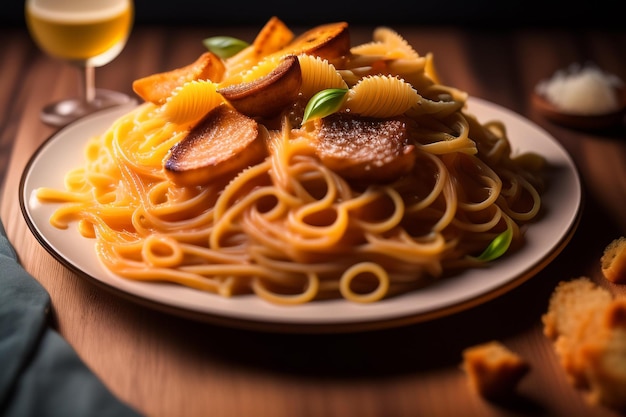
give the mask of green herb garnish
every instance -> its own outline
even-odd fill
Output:
[[[305,108],[302,124],[303,124],[312,119],[322,118],[338,111],[343,103],[345,96],[348,91],[347,89],[333,88],[323,90],[317,93],[310,99]]]
[[[492,261],[502,256],[508,249],[512,241],[513,233],[512,227],[509,225],[505,231],[496,236],[493,240],[488,246],[476,259],[486,262]]]
[[[216,36],[214,37],[207,38],[202,41],[205,47],[219,57],[225,59],[231,57],[250,45],[246,42],[239,39],[227,36]]]

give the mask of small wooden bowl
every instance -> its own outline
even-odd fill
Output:
[[[559,109],[544,97],[536,92],[533,93],[532,101],[536,109],[546,118],[556,123],[567,127],[588,130],[601,130],[623,125],[625,121],[626,111],[626,89],[620,87],[617,91],[621,100],[621,104],[619,109],[609,113],[594,115],[584,115],[565,112]]]

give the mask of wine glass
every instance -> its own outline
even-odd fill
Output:
[[[79,118],[98,110],[135,101],[130,96],[116,91],[95,88],[95,68],[109,63],[123,50],[133,25],[134,9],[132,0],[25,0],[25,16],[28,29],[37,46],[51,56],[68,62],[76,66],[82,71],[81,84],[81,97],[62,100],[45,106],[41,112],[41,118],[45,123],[56,126],[63,126]]]

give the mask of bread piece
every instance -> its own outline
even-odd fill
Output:
[[[591,341],[581,348],[581,356],[584,362],[588,364],[586,370],[589,388],[589,401],[595,404],[603,404],[621,411],[626,411],[626,299],[621,298],[612,302],[605,312],[603,317],[604,321],[597,338]]]
[[[470,387],[483,397],[490,399],[500,399],[511,395],[524,375],[530,370],[530,366],[525,360],[498,341],[491,341],[486,343],[477,345],[467,348],[463,351],[463,361],[461,367],[467,374]]]
[[[581,277],[559,283],[551,296],[547,313],[543,315],[544,334],[553,341],[556,353],[573,386],[587,391],[587,398],[591,404],[601,404],[619,410],[626,410],[626,298],[614,298],[608,290],[598,286],[586,277]]]
[[[604,277],[608,280],[614,283],[625,284],[626,282],[626,239],[624,236],[614,240],[606,247],[602,257],[601,258],[601,266]]]

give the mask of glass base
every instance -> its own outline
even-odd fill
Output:
[[[54,126],[64,126],[82,117],[100,110],[137,101],[133,98],[120,92],[101,89],[96,89],[95,99],[91,103],[87,103],[82,100],[77,98],[67,99],[50,104],[43,108],[40,114],[41,118],[44,123]]]

